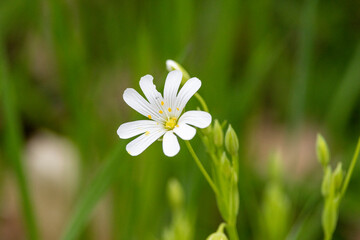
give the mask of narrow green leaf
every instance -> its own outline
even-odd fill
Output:
[[[125,152],[125,142],[121,141],[107,157],[103,166],[98,173],[91,182],[86,190],[80,195],[82,196],[79,200],[74,209],[74,213],[70,219],[61,240],[70,240],[77,239],[89,220],[91,214],[96,204],[106,192],[110,186],[118,171],[122,162],[121,158]]]
[[[35,218],[32,205],[26,176],[21,156],[22,154],[22,135],[21,124],[16,103],[16,93],[13,82],[9,77],[7,70],[7,62],[5,56],[5,51],[2,38],[0,34],[0,75],[1,97],[4,119],[4,134],[3,138],[5,143],[5,150],[6,156],[13,169],[17,181],[21,204],[23,212],[27,233],[27,239],[38,239],[38,235]]]

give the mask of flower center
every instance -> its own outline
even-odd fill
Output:
[[[177,119],[176,117],[172,117],[168,119],[165,124],[165,128],[169,130],[175,129],[173,128],[175,127],[177,123]]]

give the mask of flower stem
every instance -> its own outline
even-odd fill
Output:
[[[185,141],[187,147],[190,153],[194,159],[197,165],[207,181],[215,193],[217,196],[218,194],[218,190],[216,186],[209,175],[199,159],[196,154],[191,145],[189,141]]]
[[[237,231],[235,224],[232,224],[228,223],[226,227],[227,227],[227,229],[229,236],[230,240],[239,240],[238,234]]]
[[[204,111],[209,112],[209,110],[205,101],[201,96],[199,93],[195,93],[195,95],[194,95],[200,103]]]
[[[350,165],[349,169],[347,174],[341,191],[340,197],[341,199],[344,195],[347,189],[350,179],[358,158],[360,150],[360,138],[359,138],[355,152],[351,162]]]

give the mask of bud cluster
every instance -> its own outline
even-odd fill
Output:
[[[238,236],[236,228],[236,223],[239,206],[238,175],[239,173],[239,141],[236,133],[229,123],[224,135],[224,129],[227,125],[226,121],[221,123],[217,120],[215,120],[212,125],[202,130],[201,138],[211,158],[212,177],[211,177],[214,184],[213,188],[215,193],[218,207],[223,218],[226,222],[226,227],[231,240],[237,240]],[[168,71],[179,70],[183,73],[182,83],[185,83],[190,77],[187,71],[178,63],[172,60],[166,60],[166,66]],[[217,232],[209,236],[207,240],[227,240],[226,236],[223,232],[218,230]],[[197,94],[197,98],[202,106],[203,110],[207,111],[207,106],[201,97]],[[223,229],[225,225],[221,225],[221,229]]]
[[[212,165],[214,181],[219,191],[217,198],[217,203],[221,214],[224,220],[228,223],[228,228],[231,224],[235,225],[239,207],[238,177],[239,165],[239,159],[238,155],[239,147],[239,141],[236,133],[229,123],[224,135],[224,129],[227,125],[226,122],[221,123],[216,119],[212,125],[206,129],[204,131],[203,141],[212,159],[211,163]]]
[[[167,195],[171,208],[172,218],[169,226],[165,228],[162,234],[162,240],[189,240],[193,239],[193,235],[194,231],[192,222],[191,217],[185,210],[184,205],[184,192],[182,187],[180,183],[177,179],[170,179],[167,186]]]
[[[337,224],[338,216],[338,211],[341,195],[341,190],[343,182],[343,176],[342,163],[338,161],[336,168],[333,170],[329,164],[330,160],[330,153],[326,142],[324,138],[319,134],[318,134],[317,138],[316,149],[318,161],[320,162],[324,170],[324,174],[321,187],[321,192],[323,196],[324,200],[324,206],[322,216],[322,224],[324,233],[326,239],[331,239]]]

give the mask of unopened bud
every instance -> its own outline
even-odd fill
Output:
[[[340,162],[338,162],[337,166],[333,173],[333,175],[335,187],[336,190],[340,189],[342,183],[343,177],[342,163]]]
[[[325,204],[322,215],[322,223],[325,236],[325,239],[331,239],[331,237],[336,227],[337,220],[338,216],[338,212],[337,203],[335,200],[336,199],[329,199],[325,201]]]
[[[226,236],[223,232],[225,225],[223,222],[219,227],[217,231],[217,232],[214,233],[209,236],[206,240],[228,240],[227,236]]]
[[[186,70],[178,63],[172,60],[167,60],[166,63],[166,67],[169,72],[175,70],[179,70],[181,71],[183,75],[182,80],[182,84],[184,84],[189,78],[190,80],[190,76]]]
[[[224,151],[221,157],[220,161],[222,172],[223,175],[227,177],[231,177],[232,172],[232,168],[229,160],[227,157],[226,153]]]
[[[238,155],[239,145],[239,141],[237,136],[234,130],[230,124],[229,125],[225,135],[225,146],[227,150],[230,154],[234,156]]]
[[[172,208],[177,209],[181,208],[183,206],[184,196],[183,190],[181,185],[177,179],[172,179],[168,181],[167,192],[169,201],[172,207]]]
[[[239,209],[239,200],[238,181],[238,176],[235,170],[232,170],[231,186],[232,188],[231,195],[231,199],[232,199],[230,203],[231,205],[230,209],[234,210],[232,212],[231,214],[230,212],[230,219],[232,219],[232,221],[236,221],[236,219]]]
[[[224,137],[222,128],[218,120],[216,118],[213,129],[214,142],[217,147],[222,147],[223,145],[223,141]]]
[[[332,171],[330,166],[328,166],[325,170],[324,176],[323,177],[321,189],[322,195],[325,197],[329,195],[331,190],[332,175]]]
[[[325,140],[322,136],[323,135],[318,134],[317,136],[316,149],[318,161],[322,164],[323,167],[325,167],[328,165],[330,157],[330,155],[327,144]]]

